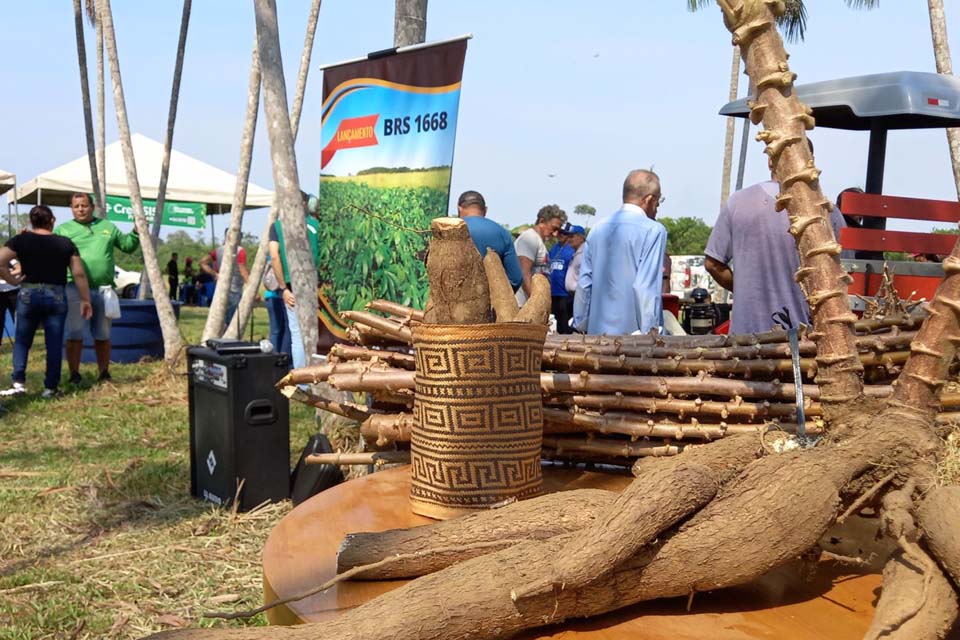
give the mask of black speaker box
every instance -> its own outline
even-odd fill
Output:
[[[188,347],[190,468],[192,495],[226,507],[236,499],[238,511],[246,511],[266,501],[280,501],[290,496],[289,404],[273,385],[290,369],[287,354],[262,353],[257,344],[238,342],[211,342],[205,347]]]

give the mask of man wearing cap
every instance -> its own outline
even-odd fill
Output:
[[[558,241],[549,251],[548,258],[550,269],[550,276],[552,303],[551,310],[556,320],[558,333],[563,334],[572,333],[569,325],[572,315],[572,305],[573,295],[568,292],[566,285],[566,279],[569,267],[577,250],[581,246],[585,231],[581,226],[571,225],[568,221],[558,232]]]
[[[486,257],[487,248],[491,249],[501,258],[507,277],[515,292],[522,282],[522,274],[512,238],[508,230],[486,217],[487,208],[483,197],[478,191],[469,190],[462,193],[458,200],[458,215],[467,225],[470,234],[481,257]]]
[[[623,205],[619,210],[596,225],[587,240],[575,299],[574,326],[577,330],[594,334],[626,335],[638,332],[645,333],[663,326],[661,287],[662,270],[668,232],[655,218],[663,199],[659,177],[650,170],[636,170],[629,173],[623,184]]]

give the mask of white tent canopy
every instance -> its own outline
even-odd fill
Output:
[[[14,175],[10,173],[0,170],[0,194],[2,194],[14,187],[16,183],[16,179]]]
[[[165,197],[167,201],[204,203],[208,205],[208,214],[217,213],[218,207],[227,213],[232,205],[236,179],[234,175],[172,149],[168,181]],[[44,173],[16,188],[16,199],[23,204],[44,204],[54,206],[69,206],[70,195],[76,192],[93,193],[88,156],[84,156]],[[162,144],[141,134],[132,134],[132,142],[142,197],[154,200],[157,196],[164,149]],[[125,167],[121,144],[117,141],[105,147],[107,194],[113,196],[129,196]],[[274,193],[249,182],[246,199],[246,208],[270,207]]]

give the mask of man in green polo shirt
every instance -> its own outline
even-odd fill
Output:
[[[88,326],[93,337],[100,381],[110,380],[109,366],[111,350],[110,336],[112,320],[104,315],[103,292],[104,288],[112,288],[115,276],[114,248],[131,254],[140,245],[135,229],[127,234],[122,234],[112,222],[94,217],[92,200],[87,193],[74,193],[71,198],[70,206],[74,219],[57,227],[53,233],[70,239],[77,246],[89,283],[93,315],[88,321],[81,317],[79,293],[69,274],[67,287],[68,311],[66,331],[66,355],[70,376],[69,381],[74,384],[81,383],[79,368],[82,350],[83,331]]]

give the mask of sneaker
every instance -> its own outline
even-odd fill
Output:
[[[100,372],[99,376],[98,381],[105,382],[112,381],[112,377],[108,369]]]
[[[72,372],[69,377],[69,383],[74,385],[78,385],[82,383],[82,378],[79,372]]]
[[[16,395],[25,394],[27,390],[24,383],[14,382],[11,387],[7,389],[0,392],[0,396],[11,396]]]
[[[53,399],[61,397],[64,394],[57,389],[53,389],[45,388],[41,395],[41,399]]]

